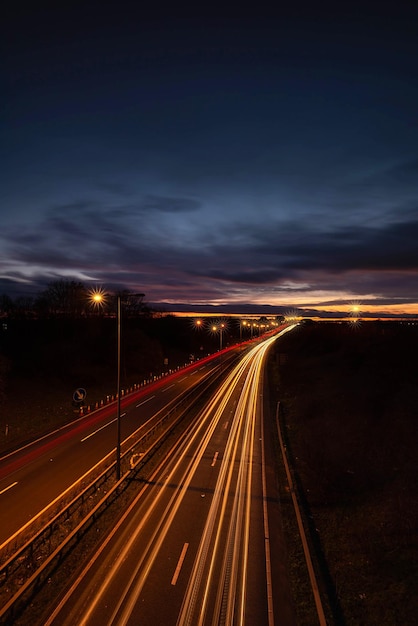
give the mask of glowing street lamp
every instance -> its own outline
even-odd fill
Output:
[[[107,293],[101,288],[95,288],[89,292],[90,300],[90,302],[94,308],[101,308],[107,301]]]
[[[215,334],[218,330],[219,331],[220,337],[220,349],[221,351],[223,346],[222,337],[223,331],[225,327],[225,323],[222,322],[218,325],[220,326],[214,325],[213,325],[211,329]]]
[[[117,294],[117,373],[117,434],[116,457],[116,477],[119,481],[121,474],[121,386],[120,382],[121,374],[121,298],[120,294]],[[92,291],[90,296],[92,304],[95,306],[99,306],[106,302],[107,294],[100,289]],[[131,296],[144,298],[144,294],[136,293],[134,294],[128,294]]]

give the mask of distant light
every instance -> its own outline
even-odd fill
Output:
[[[361,316],[360,315],[360,304],[357,302],[352,302],[350,306],[350,316],[357,317]]]

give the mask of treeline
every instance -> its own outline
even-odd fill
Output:
[[[39,319],[62,318],[74,319],[95,316],[116,315],[117,299],[118,295],[123,302],[124,315],[151,314],[150,310],[143,301],[144,294],[135,294],[128,290],[122,290],[110,295],[101,290],[94,291],[78,281],[62,279],[50,282],[46,288],[33,298],[29,296],[13,298],[4,294],[0,296],[0,317],[12,319]],[[100,293],[100,301],[93,297]]]

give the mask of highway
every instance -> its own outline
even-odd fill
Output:
[[[127,510],[123,512],[104,542],[88,558],[56,605],[43,620],[44,626],[71,625],[130,625],[201,626],[212,624],[272,626],[279,623],[295,624],[287,599],[287,584],[281,568],[281,547],[278,538],[279,517],[270,432],[264,413],[263,390],[265,357],[272,344],[280,337],[279,333],[250,348],[228,372],[220,386],[178,439],[147,481],[138,484],[138,494]]]
[[[110,463],[115,460],[117,432],[115,401],[15,451],[0,458],[0,550],[7,541],[35,519],[68,489],[78,481],[108,454]],[[225,363],[234,350],[229,350],[223,355],[216,354],[146,386],[123,398],[121,404],[121,440],[125,439],[181,394],[208,375],[217,366],[221,357]]]

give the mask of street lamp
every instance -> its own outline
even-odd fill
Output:
[[[219,327],[215,325],[212,326],[212,332],[216,333],[219,329],[220,337],[220,349],[221,351],[223,346],[222,335],[223,331],[225,327],[225,323],[220,322]]]
[[[251,327],[251,325],[248,321],[244,320],[245,321],[240,321],[240,340],[242,340],[242,329],[244,326],[245,330],[247,327]]]
[[[220,325],[220,350],[222,350],[223,344],[222,340],[223,338],[223,331],[225,327],[225,325],[226,324],[222,323]]]
[[[120,467],[121,437],[121,388],[120,383],[121,361],[121,300],[120,295],[117,295],[117,435],[116,458],[116,479],[119,480],[121,472]]]
[[[116,477],[119,481],[121,474],[121,386],[120,382],[121,374],[121,298],[120,294],[117,294],[117,372],[117,434],[116,457]],[[106,294],[101,290],[96,290],[91,293],[91,302],[96,305],[103,304],[106,300]],[[137,293],[132,294],[127,294],[130,296],[143,298],[145,294]]]

